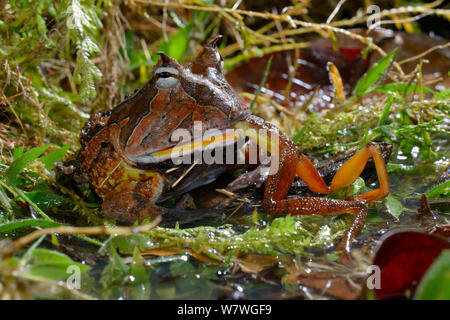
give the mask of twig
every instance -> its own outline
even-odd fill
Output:
[[[0,105],[4,104],[4,103],[13,99],[24,94],[24,92],[19,92],[21,93],[18,93],[14,95],[7,98],[6,98],[0,102]]]
[[[427,14],[423,13],[412,17],[404,18],[406,19],[390,20],[381,20],[375,23],[369,27],[369,31],[374,30],[374,29],[379,27],[382,25],[394,24],[399,23],[413,22],[421,19],[422,18],[427,16]]]
[[[112,169],[101,183],[100,182],[99,188],[103,187],[103,186],[106,182],[119,167],[123,162],[123,160],[120,160],[116,166]]]
[[[96,235],[100,234],[113,235],[128,235],[135,234],[147,231],[157,226],[162,220],[161,216],[157,216],[154,220],[147,224],[135,227],[120,227],[110,228],[102,226],[88,227],[83,227],[61,226],[52,228],[48,228],[37,230],[25,236],[20,238],[13,243],[11,249],[11,253],[16,251],[25,245],[37,239],[43,235],[56,233],[63,234],[73,234]]]
[[[441,45],[437,45],[425,51],[418,55],[402,60],[399,62],[398,62],[400,65],[411,61],[419,59],[427,55],[433,51],[446,48],[450,46],[450,42],[446,42],[448,43]]]
[[[335,8],[328,18],[326,22],[328,24],[332,23],[331,22],[339,11],[342,6],[346,1],[347,0],[340,0],[338,4],[337,4]]]
[[[380,53],[383,57],[387,55],[385,51],[375,44],[371,43],[371,39],[351,32],[347,30],[335,27],[331,25],[320,23],[313,23],[291,18],[291,16],[284,14],[279,15],[274,13],[250,11],[239,9],[224,8],[217,6],[203,6],[190,5],[178,2],[174,3],[163,3],[154,1],[136,0],[132,2],[163,7],[181,8],[180,7],[191,10],[205,11],[225,13],[235,13],[246,16],[267,19],[277,20],[303,27],[306,32],[311,32],[322,29],[333,32],[345,35],[357,40],[367,45],[370,44],[373,49]],[[405,75],[403,71],[396,61],[393,65],[401,75]]]
[[[253,111],[253,107],[256,102],[257,98],[260,94],[262,89],[265,85],[270,69],[273,57],[273,55],[271,55],[267,63],[263,77],[251,103],[249,109]]]
[[[223,221],[223,223],[224,223],[230,219],[240,208],[242,208],[246,202],[244,201],[240,203],[231,214],[226,217]]]
[[[192,164],[178,179],[172,184],[172,188],[176,186],[181,180],[185,178],[188,173],[192,170],[194,166],[198,164],[198,160],[195,160]]]

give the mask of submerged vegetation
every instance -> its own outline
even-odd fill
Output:
[[[138,226],[120,227],[100,215],[100,202],[87,185],[69,186],[60,181],[61,162],[73,159],[79,149],[79,132],[92,113],[110,109],[147,81],[157,60],[156,51],[162,51],[181,62],[188,61],[206,41],[220,33],[225,35],[220,47],[228,71],[249,59],[284,50],[296,50],[308,46],[315,37],[329,38],[334,47],[339,47],[338,35],[348,37],[360,43],[364,55],[376,53],[383,57],[362,76],[351,93],[344,97],[339,73],[330,75],[334,86],[333,108],[321,112],[305,113],[307,105],[297,105],[290,111],[272,100],[268,92],[242,93],[242,97],[251,97],[254,112],[277,125],[306,153],[320,160],[333,158],[336,154],[361,147],[371,140],[393,143],[394,149],[388,168],[391,175],[393,191],[389,197],[371,206],[361,242],[359,266],[352,276],[360,279],[379,231],[389,225],[413,227],[420,194],[427,193],[429,200],[440,204],[433,224],[448,225],[449,193],[448,173],[450,92],[447,69],[439,79],[427,79],[423,72],[426,56],[421,55],[398,61],[398,50],[386,52],[368,36],[347,28],[362,25],[371,19],[371,15],[355,11],[353,17],[334,19],[333,13],[323,24],[320,16],[309,16],[312,4],[308,1],[296,2],[281,13],[264,8],[240,9],[240,1],[231,1],[223,8],[210,1],[155,2],[151,1],[37,0],[11,0],[0,3],[0,298],[127,298],[131,299],[218,298],[234,290],[233,273],[258,274],[263,271],[274,273],[246,282],[246,294],[251,297],[266,297],[258,290],[283,290],[302,297],[296,282],[307,262],[313,262],[317,270],[344,272],[335,262],[338,253],[332,250],[352,219],[350,215],[296,217],[292,216],[269,217],[255,207],[252,214],[227,213],[227,218],[219,223],[215,221],[187,228],[162,228],[153,220]],[[422,13],[450,20],[450,11],[438,8],[442,1],[407,8],[402,1],[394,1],[399,7],[381,10],[379,17],[410,33],[420,32],[420,26],[414,18]],[[349,196],[375,186],[359,178],[345,193]],[[411,59],[418,65],[409,73],[401,68]],[[74,269],[81,272],[81,290],[73,281]],[[237,210],[249,200],[238,199]],[[421,286],[421,295],[426,296],[427,284]],[[448,49],[448,44],[428,50]]]

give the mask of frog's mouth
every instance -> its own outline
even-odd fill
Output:
[[[203,155],[207,152],[211,153],[214,150],[224,149],[230,146],[234,146],[242,135],[240,135],[236,129],[227,129],[225,130],[214,130],[210,133],[205,133],[202,137],[188,141],[181,141],[176,146],[156,151],[148,155],[143,156],[137,161],[148,163],[159,163],[171,159],[175,163],[182,163],[186,164],[187,162],[192,161],[192,155]],[[193,161],[199,161],[197,159]]]

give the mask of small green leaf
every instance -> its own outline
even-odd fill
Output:
[[[19,147],[15,149],[13,154],[13,158],[16,159],[23,154],[24,149],[23,145],[22,147]]]
[[[390,96],[384,108],[380,117],[378,125],[380,126],[386,124],[389,114],[390,108],[392,104],[393,100],[393,95],[390,95]]]
[[[33,202],[40,208],[43,210],[45,210],[51,207],[55,206],[59,206],[64,204],[68,202],[68,200],[67,199],[63,197],[49,192],[38,191],[35,191],[31,192],[25,193],[28,198]]]
[[[324,225],[320,227],[316,235],[318,241],[325,242],[327,242],[331,241],[331,229],[328,225]]]
[[[329,253],[327,254],[326,255],[326,259],[331,262],[336,261],[339,257],[340,256],[335,253]]]
[[[110,253],[108,265],[103,269],[99,282],[102,284],[104,297],[107,299],[112,298],[116,299],[124,296],[124,292],[126,288],[124,288],[124,282],[129,274],[129,268],[122,260],[112,245],[109,245],[109,253]]]
[[[350,197],[359,194],[363,193],[364,188],[366,187],[365,184],[365,180],[360,177],[358,177],[351,185],[343,189],[337,191],[329,195],[330,198],[339,199],[346,197]]]
[[[13,192],[18,195],[23,201],[27,203],[31,206],[43,217],[49,221],[53,221],[46,213],[42,211],[42,209],[34,202],[30,200],[23,190],[17,187],[13,187],[10,189],[15,191]]]
[[[89,270],[89,266],[73,261],[71,258],[59,252],[54,251],[46,249],[34,249],[31,253],[31,259],[35,262],[32,263],[30,273],[34,276],[42,277],[54,280],[65,280],[72,274],[67,270],[71,266],[75,266],[79,268],[81,273],[82,272]]]
[[[376,83],[382,81],[384,77],[390,69],[398,53],[399,49],[397,48],[388,54],[377,63],[360,79],[355,87],[354,92],[355,95],[362,95],[368,92],[371,87]]]
[[[402,203],[390,194],[385,198],[384,202],[386,206],[387,210],[393,217],[398,218],[402,212],[403,211],[403,207]]]
[[[22,170],[31,162],[38,158],[50,145],[44,145],[39,147],[32,149],[22,154],[16,159],[12,162],[6,174],[7,180],[9,184],[16,185],[18,182],[17,177]]]
[[[435,187],[426,193],[429,200],[449,199],[450,198],[450,180],[447,181]]]
[[[415,299],[422,300],[450,300],[450,250],[444,250],[434,262],[426,272],[422,278],[417,288]]]
[[[71,145],[67,144],[62,147],[55,150],[40,158],[39,160],[43,163],[44,163],[46,169],[50,171],[53,167],[53,163],[61,161],[64,156],[67,152],[69,150],[70,146]]]
[[[142,250],[143,250],[147,249],[148,237],[142,234],[133,234],[131,235],[119,235],[112,238],[111,242],[114,247],[122,253],[132,254],[134,250],[135,246],[136,247]]]
[[[133,260],[130,269],[130,275],[133,277],[131,285],[131,298],[138,300],[147,300],[150,298],[151,288],[148,276],[141,256],[139,251],[136,246],[134,253]]]
[[[48,228],[65,225],[63,224],[46,220],[42,219],[24,219],[22,220],[15,220],[15,221],[2,224],[0,224],[0,233],[5,233],[18,229],[26,227],[35,227]]]
[[[32,258],[37,260],[38,261],[48,260],[54,262],[71,262],[72,260],[67,256],[59,252],[46,249],[34,249],[31,254]]]

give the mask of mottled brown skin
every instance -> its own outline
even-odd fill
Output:
[[[114,149],[113,145],[110,141],[111,130],[106,124],[110,116],[106,116],[94,120],[96,124],[103,124],[104,126],[93,138],[84,143],[84,149],[83,153],[84,157],[83,167],[87,174],[90,182],[97,194],[103,198],[102,210],[106,215],[119,220],[129,222],[155,216],[163,212],[162,208],[153,204],[159,198],[166,188],[166,180],[164,176],[156,171],[144,170],[140,170],[126,163]]]
[[[167,175],[163,163],[151,157],[158,151],[174,147],[177,143],[170,140],[171,133],[178,128],[192,130],[194,120],[203,121],[203,131],[213,128],[237,128],[248,134],[252,130],[264,129],[278,137],[279,151],[279,170],[266,178],[262,206],[266,213],[273,214],[297,214],[302,215],[348,213],[355,214],[355,219],[338,247],[348,256],[352,241],[363,227],[367,210],[366,202],[379,199],[389,194],[389,182],[385,165],[378,145],[371,143],[355,154],[338,170],[329,187],[325,183],[309,159],[300,153],[297,145],[284,136],[276,127],[251,114],[245,106],[241,105],[238,98],[223,76],[220,56],[215,48],[218,37],[209,43],[190,65],[182,67],[174,60],[163,54],[162,59],[155,68],[152,79],[139,91],[113,109],[110,115],[101,116],[96,115],[83,131],[82,138],[84,160],[83,167],[94,189],[103,199],[102,210],[104,214],[122,221],[132,222],[164,213],[168,210],[155,204],[166,195],[174,191],[172,184],[181,173]],[[285,199],[290,186],[296,177],[301,178],[313,192],[327,194],[352,184],[361,173],[370,157],[374,160],[381,188],[358,196],[353,200],[338,200],[321,197],[300,197]],[[193,187],[207,183],[223,172],[218,164],[209,167],[212,175],[193,175],[198,180],[190,181]],[[240,177],[241,182],[247,178],[255,180],[256,174]],[[189,191],[186,182],[181,191]]]

